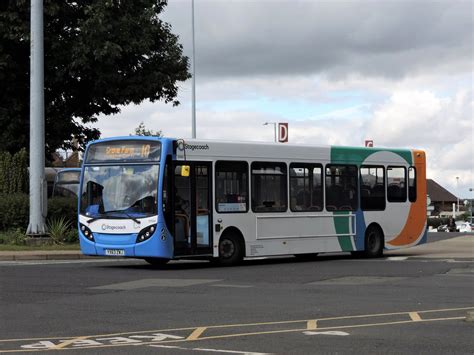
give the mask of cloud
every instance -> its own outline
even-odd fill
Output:
[[[316,74],[321,73],[336,78],[343,78],[353,74],[395,79],[418,73],[439,71],[464,72],[473,66],[469,58],[472,54],[473,28],[472,5],[469,1],[349,1],[214,1],[195,2],[196,69],[206,80],[227,77]],[[190,1],[170,2],[162,19],[170,21],[180,36],[185,48],[189,51],[191,47]]]

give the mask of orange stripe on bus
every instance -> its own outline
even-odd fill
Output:
[[[399,235],[387,243],[393,246],[402,246],[414,243],[424,232],[426,217],[426,193],[427,195],[426,186],[426,168],[425,153],[420,150],[413,150],[414,166],[416,167],[417,201],[411,204],[409,214],[404,227]]]

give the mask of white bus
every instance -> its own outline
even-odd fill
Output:
[[[381,256],[384,250],[413,246],[426,241],[426,186],[425,153],[421,150],[322,146],[191,140],[149,137],[122,137],[93,142],[88,147],[82,173],[79,221],[81,246],[84,253],[90,255],[114,255],[142,258],[153,264],[162,264],[171,259],[192,258],[206,258],[216,260],[223,264],[234,264],[245,258],[282,255],[312,256],[327,252],[351,252],[371,257]],[[151,150],[156,158],[152,159],[142,154]],[[152,206],[144,210],[146,202]]]

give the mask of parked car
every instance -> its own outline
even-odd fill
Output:
[[[462,232],[472,232],[473,228],[469,222],[463,222],[458,224],[457,225],[457,231]]]
[[[437,229],[438,232],[447,232],[448,230],[448,226],[445,224],[438,226]]]

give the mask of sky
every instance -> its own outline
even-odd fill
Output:
[[[272,142],[274,138],[273,125],[264,126],[264,122],[289,122],[289,143],[299,144],[363,146],[366,139],[373,139],[375,147],[414,148],[426,150],[427,156],[427,177],[433,179],[462,199],[474,196],[468,189],[474,187],[474,95],[474,2],[469,0],[387,0],[383,1],[255,0],[195,0],[195,61],[197,138]],[[131,134],[141,121],[148,129],[161,130],[166,137],[191,138],[192,110],[192,84],[190,80],[179,84],[179,106],[158,102],[122,107],[121,112],[113,117],[101,116],[94,126],[100,129],[103,137]],[[186,56],[192,57],[191,0],[170,0],[160,19],[171,24],[173,33],[178,34]]]

